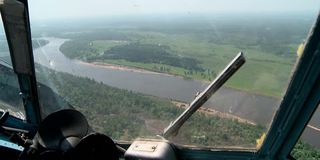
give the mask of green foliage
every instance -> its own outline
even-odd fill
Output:
[[[145,95],[125,90],[114,88],[95,81],[88,78],[82,78],[63,73],[52,71],[46,71],[51,81],[56,87],[57,92],[76,108],[86,115],[94,129],[104,133],[118,140],[132,140],[138,137],[152,137],[161,133],[166,126],[184,110],[174,106],[169,100]],[[227,119],[206,115],[202,113],[196,113],[188,122],[180,132],[179,136],[174,139],[175,143],[215,146],[234,146],[255,147],[255,140],[260,137],[265,128],[250,125]]]
[[[228,120],[223,118],[201,114],[194,114],[184,125],[180,130],[178,136],[171,139],[171,140],[177,143],[191,145],[211,146],[216,147],[222,147],[233,146],[249,148],[256,148],[256,139],[260,138],[260,137],[265,129],[260,126],[256,126],[238,122],[237,120]],[[188,141],[185,140],[188,139]]]
[[[293,150],[291,152],[291,156],[298,160],[316,160],[320,159],[320,150],[315,148],[312,146],[302,141],[299,141],[295,146]]]
[[[128,39],[126,35],[120,32],[118,32],[114,30],[96,29],[94,29],[94,32],[90,31],[87,31],[83,32],[83,30],[82,30],[78,32],[74,32],[69,30],[68,31],[60,32],[53,35],[69,39],[77,39],[89,41],[100,40],[117,40],[121,41],[126,40]],[[69,33],[66,33],[67,32]]]
[[[14,111],[23,111],[22,100],[20,95],[19,94],[20,91],[19,88],[18,80],[12,69],[0,65],[0,103],[1,105],[0,109],[7,109],[9,108],[4,108],[4,106],[10,106],[9,110],[10,109]],[[7,105],[2,105],[5,104]]]
[[[178,109],[173,107],[171,103],[157,98],[146,96],[136,93],[107,86],[101,83],[98,83],[91,79],[72,76],[64,73],[57,73],[51,72],[52,82],[56,84],[57,90],[65,99],[78,109],[87,115],[93,127],[99,131],[106,133],[119,140],[126,132],[130,132],[128,136],[121,140],[131,140],[139,136],[145,122],[145,119],[154,118],[162,118],[167,121],[167,119],[172,118],[177,115]]]
[[[289,20],[293,27],[286,30],[286,25],[277,20],[262,21],[258,19],[253,19],[256,23],[241,22],[223,21],[216,24],[216,29],[209,26],[200,20],[194,23],[180,25],[179,21],[175,22],[173,26],[149,26],[143,29],[124,28],[94,29],[89,32],[68,35],[72,40],[67,42],[61,46],[61,51],[70,58],[76,58],[91,62],[95,61],[122,65],[182,76],[191,79],[196,79],[208,81],[212,80],[235,55],[240,51],[244,51],[246,56],[247,62],[240,72],[230,79],[226,85],[230,87],[239,89],[251,92],[280,98],[287,85],[294,64],[296,60],[296,48],[306,34],[304,27],[310,24],[306,22],[300,25],[293,25],[296,23]],[[103,30],[107,33],[113,32],[123,36],[119,41],[119,37],[110,40],[111,36],[106,35],[103,41],[103,36],[95,36]]]
[[[169,47],[167,46],[162,45],[148,44],[132,43],[125,45],[112,47],[111,49],[105,51],[101,58],[110,59],[122,59],[133,62],[147,63],[151,63],[164,64],[172,66],[184,68],[190,70],[204,71],[203,70],[199,65],[199,61],[195,59],[190,58],[186,57],[179,57],[173,54],[169,53]],[[159,70],[163,71],[163,68]],[[92,60],[97,59],[96,57]]]
[[[78,41],[70,40],[72,41],[67,41],[63,44],[60,47],[60,49],[64,54],[66,57],[74,59],[74,58],[81,59],[86,59],[86,58],[94,55],[97,53],[97,49],[91,48],[90,46],[91,42],[88,40],[76,40]]]
[[[127,41],[119,40],[93,40],[91,44],[93,45],[90,47],[97,49],[98,53],[97,55],[101,55],[102,54],[106,51],[116,46],[128,44],[128,42]]]
[[[12,106],[16,106],[21,109],[22,109],[21,102],[19,94],[18,81],[13,72],[14,71],[10,72],[10,70],[0,65],[0,91],[1,89],[0,96],[0,101],[4,102]]]

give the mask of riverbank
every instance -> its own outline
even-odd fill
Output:
[[[257,124],[254,122],[240,117],[235,115],[218,111],[212,108],[206,108],[200,107],[197,111],[206,115],[213,116],[215,116],[226,119],[235,120],[241,123],[243,123],[256,126]],[[171,101],[176,107],[185,109],[189,107],[189,104],[182,102],[175,101]]]
[[[187,80],[191,80],[198,81],[204,84],[208,84],[212,82],[211,81],[203,79],[188,77],[179,74],[163,72],[157,71],[150,69],[142,67],[133,66],[129,65],[124,65],[115,63],[103,62],[95,61],[91,62],[87,62],[82,60],[77,60],[76,59],[77,63],[86,65],[94,67],[100,67],[102,68],[115,70],[126,71],[137,73],[151,74],[156,75],[161,75],[175,77],[179,77]],[[278,99],[280,98],[277,96],[265,94],[258,92],[256,92],[248,88],[242,88],[231,85],[229,85],[226,82],[225,87],[228,88],[235,90],[252,94],[259,96],[270,97]]]
[[[154,74],[161,75],[172,76],[176,76],[174,75],[164,73],[151,71],[139,68],[131,67],[120,65],[113,64],[109,63],[99,62],[87,62],[79,60],[77,62],[80,64],[91,66],[104,68],[109,69],[125,71],[133,72],[137,73]]]
[[[277,105],[278,99],[275,98],[247,92],[241,90],[228,87],[222,87],[220,91],[214,96],[202,107],[198,110],[201,112],[211,116],[213,115],[218,117],[230,119],[249,124],[254,125],[260,124],[261,125],[267,125],[273,116],[273,109],[269,106],[276,107]],[[177,90],[181,90],[182,88],[179,89],[177,85],[176,80],[165,83],[165,85],[160,85],[161,82],[155,79],[150,82],[145,79],[141,80],[147,83],[142,84],[146,85],[148,83],[156,84],[162,86],[161,89],[168,89],[167,85],[174,83],[173,91],[166,91],[164,95],[160,96],[161,97],[173,99],[178,108],[179,107],[186,108],[188,102],[192,100],[195,93],[203,90],[208,84],[208,82],[205,82],[193,80],[183,81],[179,80],[180,83],[185,82],[189,82],[180,87],[186,88],[188,84],[188,87],[195,85],[193,83],[201,82],[200,83],[202,87],[197,86],[193,89],[185,91],[178,92]],[[122,72],[126,72],[132,74],[141,74],[154,77],[162,77],[161,79],[165,77],[183,79],[183,77],[162,73],[154,72],[142,69],[119,65],[102,62],[86,62],[79,60],[75,60],[76,63],[83,66],[83,65],[88,67],[99,68],[103,70],[110,70]],[[187,93],[191,97],[187,99],[184,98],[182,99],[176,96],[182,93]],[[158,92],[160,88],[157,87],[151,92],[146,93],[155,96],[159,95],[153,95],[153,93]],[[263,116],[261,116],[262,112],[253,108],[251,108],[256,106],[260,106],[259,108],[264,112]],[[141,90],[140,83],[135,85]],[[241,101],[242,103],[239,105],[234,105]],[[174,93],[172,96],[168,95]],[[108,77],[109,80],[112,77]],[[124,85],[122,82],[122,87]],[[145,89],[149,88],[143,87]],[[132,80],[129,82],[133,82]],[[245,117],[247,118],[240,118]]]

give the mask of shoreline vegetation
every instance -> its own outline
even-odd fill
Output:
[[[221,112],[211,108],[204,108],[200,107],[197,111],[200,113],[211,116],[215,116],[226,119],[235,120],[239,122],[240,123],[242,123],[255,126],[258,125],[255,122],[242,118],[233,114],[232,114]],[[189,107],[189,104],[182,102],[172,100],[171,102],[177,107],[180,108],[185,109]]]
[[[169,76],[177,76],[179,75],[174,75],[160,72],[156,72],[154,71],[148,70],[141,68],[130,67],[128,66],[113,64],[109,63],[97,62],[87,62],[79,60],[76,62],[82,64],[86,65],[98,67],[110,69],[117,70],[127,71],[139,73],[152,74],[159,74]]]

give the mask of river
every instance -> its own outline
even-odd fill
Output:
[[[153,74],[141,72],[135,72],[127,70],[123,70],[113,69],[95,65],[89,65],[77,60],[72,60],[67,58],[60,52],[59,48],[67,39],[53,38],[46,38],[49,42],[48,44],[35,50],[34,53],[36,62],[53,69],[79,76],[87,77],[95,79],[95,80],[114,87],[130,90],[150,95],[172,99],[190,103],[198,91],[202,91],[208,84],[200,81],[192,80],[188,80],[178,76],[174,76],[163,74]],[[212,96],[204,106],[205,107],[212,108],[219,111],[230,113],[257,123],[268,126],[271,122],[273,115],[278,107],[280,100],[276,98],[254,94],[238,90],[225,87],[222,87],[219,91]],[[316,147],[320,148],[320,138],[313,137],[310,141],[309,138],[303,138]],[[318,132],[308,128],[308,135],[314,135],[310,133],[320,134]],[[320,121],[312,121],[312,126],[320,127],[316,122]],[[317,114],[320,113],[318,108]]]

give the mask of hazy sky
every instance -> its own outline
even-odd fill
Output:
[[[320,0],[156,0],[84,0],[29,0],[29,6],[32,19],[36,20],[45,19],[59,19],[64,18],[108,16],[118,15],[145,14],[170,13],[197,13],[220,12],[263,12],[270,11],[275,12],[279,11],[286,12],[318,12],[320,8]]]

